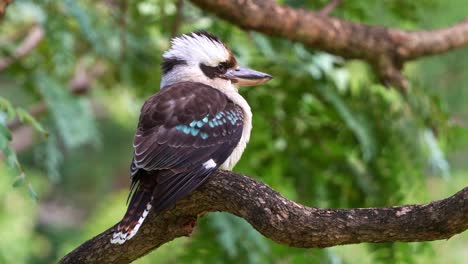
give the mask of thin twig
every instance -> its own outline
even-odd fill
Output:
[[[86,69],[84,65],[80,62],[76,68],[75,73],[73,77],[70,82],[70,92],[75,95],[83,95],[87,93],[91,87],[92,82],[106,71],[106,67],[101,63],[97,63],[90,69]],[[45,102],[39,102],[31,107],[28,111],[30,115],[36,118],[47,112],[47,106]],[[22,122],[16,118],[8,123],[7,125],[10,130],[14,130],[22,126]]]
[[[33,50],[41,41],[44,37],[44,29],[38,25],[34,25],[29,31],[27,35],[24,39],[14,51],[11,55],[12,56],[0,59],[0,72],[4,70],[12,64],[17,60],[25,56]]]

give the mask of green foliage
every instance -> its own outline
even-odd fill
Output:
[[[270,247],[267,240],[259,233],[250,226],[245,220],[226,213],[213,213],[204,218],[199,225],[206,233],[196,235],[189,245],[186,246],[191,249],[187,251],[181,259],[188,263],[217,263],[221,262],[226,263],[265,263],[269,261]]]
[[[0,263],[30,263],[31,257],[36,254],[47,251],[47,243],[43,242],[48,240],[42,236],[36,231],[37,226],[38,204],[33,202],[27,194],[28,191],[22,188],[14,190],[11,186],[11,179],[4,176],[9,174],[10,169],[0,163],[0,226],[1,224],[0,233],[3,239],[0,239]],[[30,177],[33,185],[39,190],[44,190],[45,183],[39,179],[35,172],[30,171]]]
[[[346,62],[339,58],[306,48],[302,45],[252,32],[245,32],[204,12],[184,1],[183,18],[178,29],[176,1],[150,0],[128,1],[34,1],[22,0],[10,6],[0,29],[0,59],[11,54],[32,25],[38,24],[45,29],[45,37],[35,49],[0,73],[0,145],[8,170],[1,167],[0,176],[0,222],[0,263],[51,263],[84,241],[120,220],[124,212],[128,183],[128,167],[131,159],[133,135],[141,105],[146,98],[159,89],[161,53],[168,48],[172,32],[207,30],[217,35],[231,47],[240,63],[272,74],[275,78],[266,85],[240,90],[252,106],[254,127],[249,145],[235,170],[260,179],[288,198],[314,207],[361,207],[423,202],[448,195],[466,184],[466,152],[468,145],[466,125],[454,122],[467,117],[465,75],[466,50],[409,66],[407,73],[413,86],[406,95],[375,83],[376,79],[369,67],[359,62]],[[174,240],[141,259],[137,263],[336,263],[389,263],[436,262],[453,253],[427,243],[403,243],[364,245],[307,250],[279,245],[265,238],[243,220],[225,213],[215,213],[202,218],[193,237]],[[360,22],[414,29],[446,25],[465,15],[462,0],[443,2],[438,0],[410,1],[386,0],[382,1],[343,1],[332,15]],[[12,147],[12,133],[6,124],[16,118],[33,128],[37,135],[31,148],[18,154]],[[70,91],[70,81],[80,69],[90,73],[96,65],[103,65],[106,71],[93,82],[87,95],[78,97]],[[330,1],[285,0],[279,2],[296,7],[318,9]],[[49,111],[38,120],[24,110],[43,102]],[[26,198],[28,194],[40,198],[36,205]],[[454,244],[454,248],[467,241],[462,239]],[[55,210],[61,214],[58,220],[53,218]]]
[[[35,82],[39,91],[44,99],[50,110],[57,131],[63,140],[66,147],[71,149],[79,146],[85,143],[97,143],[97,133],[91,106],[87,100],[74,98],[63,85],[61,85],[56,81],[50,78],[44,73],[40,73],[35,77]]]
[[[25,172],[17,157],[15,150],[11,147],[10,142],[13,140],[11,132],[8,127],[8,121],[12,121],[16,118],[21,122],[25,124],[30,125],[37,131],[44,136],[47,136],[47,132],[39,122],[26,111],[21,108],[14,108],[10,102],[4,98],[0,96],[0,149],[3,154],[7,164],[14,174],[20,174],[13,180],[12,187],[16,188],[22,186],[26,183],[29,196],[33,199],[37,201],[37,194],[31,184],[27,181]]]

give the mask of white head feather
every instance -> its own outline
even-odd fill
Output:
[[[196,33],[185,34],[179,37],[172,39],[171,49],[165,52],[162,56],[166,59],[173,58],[181,59],[185,61],[189,64],[198,64],[202,63],[208,66],[215,66],[221,62],[227,61],[230,56],[230,52],[222,42],[213,36],[203,32],[194,32]]]
[[[252,115],[250,107],[246,101],[238,92],[236,86],[231,83],[231,81],[221,78],[211,78],[207,77],[200,67],[200,63],[210,67],[216,67],[219,63],[230,61],[234,66],[237,64],[230,50],[217,38],[205,32],[197,32],[195,33],[186,34],[172,40],[172,45],[170,50],[166,51],[163,55],[164,60],[163,67],[163,75],[161,81],[161,88],[184,81],[199,82],[210,86],[221,91],[237,105],[238,105],[244,110],[244,122],[242,136],[239,143],[230,156],[220,167],[230,170],[238,161],[250,137]]]
[[[165,63],[172,61],[178,62],[170,66],[170,70],[163,73],[161,81],[161,89],[172,84],[185,81],[200,82],[221,90],[237,90],[231,83],[231,81],[219,78],[208,78],[200,68],[200,64],[212,67],[216,67],[219,63],[229,61],[232,56],[231,52],[220,40],[206,32],[196,32],[185,34],[179,37],[174,38],[171,42],[171,48],[163,54]]]

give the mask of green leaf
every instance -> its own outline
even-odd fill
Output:
[[[26,111],[25,110],[21,108],[17,108],[16,111],[17,114],[20,121],[24,123],[30,124],[33,127],[40,133],[44,136],[47,137],[48,133],[40,123],[32,116]]]
[[[1,124],[0,125],[0,150],[1,150],[5,149],[8,145],[8,143],[12,140],[12,136],[10,131],[9,130],[5,125]]]
[[[0,136],[0,150],[3,151],[8,145],[9,140],[4,136],[1,133]]]
[[[359,119],[352,111],[347,105],[345,101],[338,94],[332,87],[328,86],[321,85],[317,85],[316,88],[329,103],[331,103],[347,126],[355,135],[361,146],[362,153],[364,161],[370,161],[375,155],[376,151],[376,147],[375,140],[370,130],[364,121]]]
[[[254,229],[250,224],[243,219],[226,213],[215,213],[210,215],[209,219],[214,229],[216,229],[218,241],[231,259],[242,257],[247,257],[247,263],[263,263],[262,256],[266,255],[270,250],[270,249],[266,241],[261,234]]]
[[[99,35],[96,31],[91,18],[87,11],[81,7],[78,1],[69,0],[65,0],[64,3],[67,8],[70,15],[76,19],[79,24],[80,28],[82,31],[84,36],[93,46],[97,52],[104,55],[107,51],[102,48],[101,42],[99,39]]]
[[[7,115],[7,119],[13,119],[15,115],[15,111],[13,106],[9,101],[2,97],[0,97],[0,110],[5,111]]]
[[[270,58],[273,60],[276,58],[278,53],[276,52],[275,51],[269,41],[269,39],[262,35],[258,33],[252,33],[252,38],[259,48],[259,52],[260,50],[265,56]]]
[[[17,158],[16,153],[14,150],[12,150],[10,146],[6,146],[5,148],[1,149],[4,155],[7,162],[7,165],[11,168],[17,168],[21,170],[22,170]]]
[[[55,134],[51,134],[51,135],[45,143],[43,157],[43,161],[45,164],[46,171],[48,176],[51,181],[55,183],[59,181],[60,177],[60,166],[63,161],[63,154],[60,150]]]
[[[449,163],[446,158],[443,151],[440,146],[438,141],[432,130],[426,129],[423,133],[423,139],[428,149],[429,153],[429,164],[431,169],[435,174],[440,175],[446,180],[450,180],[450,167]]]
[[[13,140],[12,139],[12,135],[8,128],[6,126],[2,125],[0,125],[0,134],[1,134],[9,141]]]
[[[16,178],[12,185],[15,189],[16,188],[23,185],[25,182],[25,175],[23,171],[17,178],[16,176]]]
[[[12,135],[10,131],[6,125],[4,123],[0,122],[0,150],[3,154],[5,158],[7,166],[11,168],[15,168],[22,172],[23,170],[17,158],[16,153],[11,147],[9,143],[12,139]]]
[[[44,73],[35,75],[37,87],[43,96],[49,108],[53,118],[53,120],[67,148],[72,148],[80,146],[86,143],[97,143],[97,129],[95,125],[94,118],[91,107],[85,98],[77,98],[70,94],[65,85],[49,77]]]
[[[38,196],[33,187],[29,182],[28,187],[28,193],[31,198],[36,201],[38,200]]]

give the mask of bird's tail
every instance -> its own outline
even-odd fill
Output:
[[[134,182],[133,186],[136,187],[132,195],[131,196],[127,211],[123,218],[117,226],[115,231],[112,236],[111,243],[116,244],[122,244],[131,239],[137,232],[140,227],[147,216],[152,206],[151,202],[153,198],[152,194],[152,190],[149,188],[140,188],[142,183]]]

